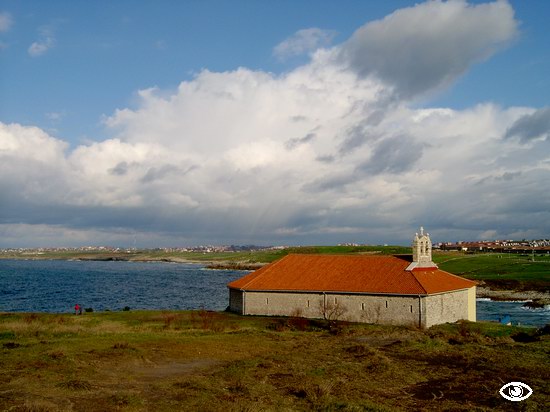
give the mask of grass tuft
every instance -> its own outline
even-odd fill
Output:
[[[21,405],[17,405],[10,408],[9,411],[20,412],[58,412],[60,411],[59,407],[55,404],[44,400],[27,400]]]
[[[76,379],[71,379],[65,380],[59,383],[58,386],[67,389],[74,391],[88,391],[92,389],[92,384],[88,381],[78,378],[74,378]]]
[[[131,348],[129,343],[127,342],[116,342],[112,347],[112,349],[118,350],[122,350]]]

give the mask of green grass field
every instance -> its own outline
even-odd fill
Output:
[[[550,255],[544,255],[524,255],[514,254],[510,255],[493,253],[477,254],[450,253],[438,252],[433,255],[434,260],[441,269],[475,280],[484,280],[491,288],[550,291]]]
[[[90,313],[81,316],[50,314],[0,314],[0,410],[5,411],[257,411],[334,410],[346,411],[439,410],[468,411],[511,410],[542,411],[550,404],[550,339],[548,335],[534,336],[534,330],[490,324],[470,324],[443,325],[424,331],[412,328],[351,324],[329,332],[322,323],[290,318],[244,317],[226,313],[200,312],[152,312]],[[498,390],[509,381],[521,381],[531,386],[535,394],[519,405],[515,405],[499,396]]]

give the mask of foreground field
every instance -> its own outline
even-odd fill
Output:
[[[550,404],[550,337],[541,330],[512,328],[493,324],[472,324],[444,325],[423,331],[417,329],[354,324],[331,329],[322,323],[298,319],[245,317],[224,313],[193,311],[189,312],[123,312],[87,313],[81,316],[45,314],[0,314],[0,411],[161,411],[184,410],[224,411],[281,410],[404,410],[511,410],[542,411]],[[507,402],[498,393],[499,388],[511,380],[529,384],[535,393],[522,403]]]

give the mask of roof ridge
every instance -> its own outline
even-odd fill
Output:
[[[288,257],[294,254],[287,254],[281,258],[276,260],[265,266],[261,268],[256,271],[251,273],[252,274],[256,273],[258,275],[251,277],[251,278],[248,282],[240,287],[240,289],[242,289],[248,286],[262,275],[269,269],[277,265]]]
[[[454,274],[441,269],[440,270],[438,266],[438,270],[448,275],[459,279],[462,280],[468,281],[473,283],[477,285],[478,283],[477,281],[465,278],[465,277]]]
[[[425,289],[427,294],[430,294],[452,290],[466,289],[477,285],[477,282],[470,280],[465,278],[445,271],[438,268],[434,268],[434,270],[411,271],[416,280],[421,284],[423,289]],[[455,282],[458,281],[461,287],[454,286],[450,289],[447,287],[440,288],[435,288],[439,290],[434,290],[433,285],[427,284],[422,283],[429,279],[424,277],[428,272],[432,272],[427,276],[436,275],[442,276],[445,278],[452,278]]]
[[[415,275],[413,270],[409,271],[410,270],[406,270],[403,272],[410,274],[416,283],[417,284],[418,284],[420,288],[424,293],[424,294],[428,294],[428,291]]]

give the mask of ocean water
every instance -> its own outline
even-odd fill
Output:
[[[96,311],[113,310],[120,310],[127,306],[133,309],[166,309],[179,310],[204,308],[211,310],[224,310],[228,304],[228,293],[226,284],[244,275],[247,271],[223,270],[209,270],[200,264],[189,264],[157,262],[119,262],[40,260],[0,260],[0,312],[38,312],[61,313],[73,312],[74,304],[78,303],[85,308],[92,308]],[[495,321],[507,314],[511,317],[512,323],[539,327],[550,323],[550,308],[532,310],[523,307],[523,302],[496,302],[478,298],[477,305],[477,319]]]
[[[523,306],[526,301],[491,301],[488,299],[477,299],[476,305],[477,311],[477,320],[497,321],[509,314],[513,326],[514,325],[535,326],[540,327],[550,323],[550,305],[546,305],[544,308],[530,309]]]
[[[41,260],[0,260],[0,311],[25,312],[45,312],[58,313],[71,312],[77,302],[85,308],[92,308],[96,311],[113,310],[120,310],[126,306],[132,309],[168,309],[179,310],[205,308],[211,310],[224,310],[228,304],[227,283],[242,276],[248,272],[229,270],[209,270],[198,264],[189,264],[134,262],[120,262]]]

